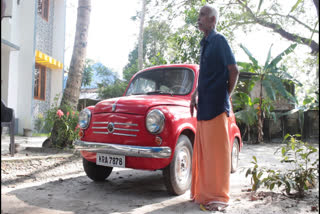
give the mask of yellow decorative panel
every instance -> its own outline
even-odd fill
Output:
[[[63,63],[45,54],[38,50],[36,50],[35,55],[35,59],[36,63],[40,64],[46,67],[53,69],[63,69]]]

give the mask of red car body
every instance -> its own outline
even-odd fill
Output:
[[[180,64],[178,65],[165,65],[148,68],[141,71],[133,76],[124,94],[124,96],[101,101],[94,106],[86,107],[91,113],[91,119],[87,128],[81,130],[82,136],[80,140],[76,143],[76,147],[80,149],[82,157],[91,163],[96,163],[96,153],[99,152],[99,145],[126,146],[117,148],[116,153],[112,147],[109,153],[121,154],[121,149],[134,148],[137,146],[141,149],[148,148],[152,148],[153,150],[166,148],[163,156],[161,155],[154,158],[149,156],[139,155],[143,152],[136,151],[137,155],[125,155],[125,167],[128,168],[150,170],[164,169],[170,164],[174,156],[177,143],[180,135],[184,135],[188,137],[193,146],[196,129],[196,110],[193,117],[190,115],[190,103],[191,95],[196,88],[196,84],[198,80],[199,66],[190,64]],[[187,94],[177,95],[172,94],[130,95],[126,96],[129,86],[135,78],[135,77],[144,72],[152,72],[158,70],[169,70],[172,69],[186,69],[193,72],[193,82]],[[158,109],[164,114],[165,118],[162,132],[158,134],[153,134],[148,131],[146,127],[146,119],[148,112],[154,109]],[[234,142],[238,143],[237,148],[239,153],[242,146],[241,134],[237,125],[233,111],[231,110],[229,118],[229,131],[230,147],[232,150]],[[108,130],[107,123],[112,123],[112,130]],[[101,152],[108,153],[108,149],[106,148]]]

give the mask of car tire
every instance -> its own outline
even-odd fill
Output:
[[[175,150],[173,158],[171,162],[167,167],[163,169],[163,177],[165,185],[169,193],[173,195],[179,195],[184,194],[190,187],[191,183],[192,157],[192,153],[193,151],[191,142],[189,138],[185,135],[181,135],[178,139]]]
[[[113,167],[101,166],[97,165],[94,163],[89,161],[84,158],[83,159],[83,164],[84,170],[88,177],[94,181],[104,181],[111,173],[113,169]]]
[[[231,173],[237,172],[236,171],[238,167],[239,155],[239,144],[237,139],[235,138],[233,143],[231,155]]]

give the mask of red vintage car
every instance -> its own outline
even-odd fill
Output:
[[[148,68],[136,73],[132,78],[123,96],[101,101],[94,106],[90,106],[81,111],[79,116],[80,134],[81,138],[75,142],[75,147],[80,150],[83,157],[83,167],[88,177],[95,181],[103,181],[109,176],[114,167],[121,167],[148,170],[163,170],[164,183],[171,194],[178,195],[182,194],[189,189],[191,182],[192,153],[196,129],[196,117],[190,115],[190,97],[196,86],[199,69],[198,65],[183,64],[179,65],[165,65]],[[235,120],[234,112],[230,112],[229,122],[230,146],[232,150],[232,173],[236,170],[238,163],[238,157],[242,144],[240,132]]]

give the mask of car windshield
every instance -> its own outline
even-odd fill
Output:
[[[131,83],[127,91],[126,95],[153,94],[160,94],[181,95],[185,95],[191,92],[193,85],[194,78],[194,74],[192,70],[185,68],[165,68],[163,69],[159,69],[146,71],[136,76]]]

